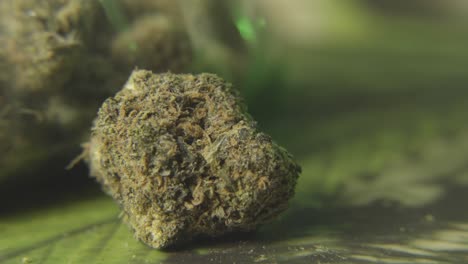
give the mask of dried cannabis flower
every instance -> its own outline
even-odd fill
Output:
[[[71,78],[73,70],[80,63],[80,59],[84,52],[82,47],[91,37],[93,33],[92,27],[100,6],[94,1],[68,0],[51,0],[47,1],[27,0],[1,0],[0,5],[0,46],[3,51],[0,56],[4,56],[11,76],[11,86],[15,88],[15,93],[28,95],[45,92],[57,91]]]
[[[274,143],[270,137],[258,131],[255,123],[245,111],[235,90],[227,83],[215,75],[209,74],[194,75],[169,73],[156,75],[149,71],[135,70],[123,89],[116,96],[105,101],[95,121],[89,146],[89,159],[91,173],[118,202],[122,208],[125,221],[135,230],[135,236],[153,248],[162,248],[182,243],[196,236],[215,236],[234,231],[248,231],[269,220],[284,210],[293,194],[300,169],[287,151]]]
[[[175,72],[180,72],[188,68],[192,60],[192,51],[189,38],[183,26],[179,24],[176,20],[164,15],[159,14],[157,15],[150,15],[140,18],[132,24],[130,28],[119,35],[112,43],[112,56],[116,66],[120,66],[126,73],[137,67],[161,72],[169,70]]]

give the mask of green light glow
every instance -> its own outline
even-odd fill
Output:
[[[236,26],[238,29],[242,37],[245,40],[249,42],[255,42],[256,40],[255,30],[253,25],[249,19],[245,17],[240,17],[236,22]]]

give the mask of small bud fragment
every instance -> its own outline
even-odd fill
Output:
[[[269,136],[258,131],[256,124],[246,112],[236,91],[227,83],[215,75],[209,74],[194,75],[169,73],[156,75],[149,71],[135,70],[124,88],[113,97],[106,100],[102,106],[95,121],[90,142],[88,160],[92,174],[104,187],[105,191],[119,203],[123,211],[124,219],[133,229],[137,238],[154,248],[163,248],[183,243],[197,236],[216,236],[235,231],[249,231],[270,220],[286,209],[289,200],[293,195],[300,168],[287,151],[273,142]]]

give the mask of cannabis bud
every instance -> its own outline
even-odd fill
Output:
[[[185,28],[177,22],[177,20],[165,15],[157,14],[159,15],[148,15],[141,18],[134,22],[130,28],[117,36],[112,45],[112,55],[115,65],[121,67],[123,71],[127,72],[136,67],[159,71],[160,72],[168,70],[177,72],[181,72],[189,66],[192,59],[192,50],[189,38]]]
[[[249,231],[270,220],[284,210],[293,194],[300,169],[286,150],[275,144],[269,136],[258,131],[256,124],[246,112],[236,91],[227,83],[213,74],[190,75],[186,74],[154,74],[150,71],[135,70],[122,90],[104,102],[92,129],[88,159],[92,174],[104,187],[105,191],[119,203],[123,211],[123,218],[134,230],[136,237],[153,248],[162,248],[182,243],[196,236],[216,236],[235,231]]]
[[[92,28],[97,16],[99,8],[97,1],[63,0],[37,1],[33,0],[1,0],[0,5],[0,44],[1,48],[0,57],[4,57],[9,66],[7,70],[9,71],[11,86],[15,93],[23,95],[56,92],[70,79],[74,71],[80,64],[84,51],[83,47],[90,42],[94,33]]]

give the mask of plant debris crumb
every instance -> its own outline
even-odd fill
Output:
[[[88,153],[91,174],[103,185],[105,191],[119,203],[123,212],[123,218],[134,231],[137,238],[153,248],[164,248],[181,244],[199,236],[213,237],[236,231],[250,231],[272,219],[287,208],[288,201],[293,195],[300,168],[286,150],[274,143],[268,135],[258,131],[256,123],[247,113],[237,92],[225,81],[213,74],[157,74],[144,70],[135,70],[122,90],[104,102],[94,123]]]

